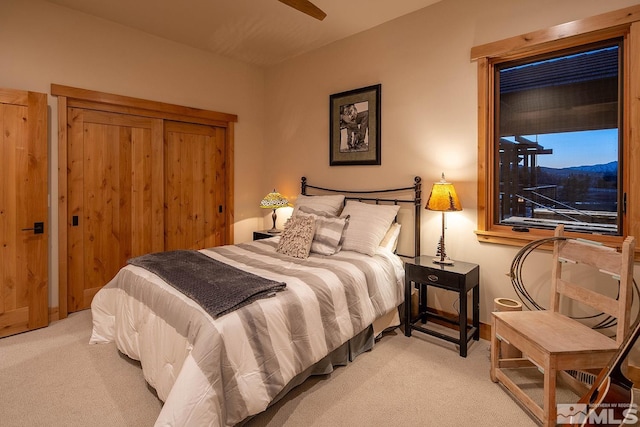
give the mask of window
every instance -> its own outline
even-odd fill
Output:
[[[619,183],[618,165],[622,163],[620,157],[621,100],[619,83],[621,75],[622,41],[618,39],[599,44],[524,60],[496,63],[494,67],[495,96],[493,109],[496,113],[493,147],[497,152],[494,156],[498,185],[494,187],[494,223],[523,229],[534,228],[553,229],[560,223],[565,224],[565,230],[612,235],[621,235],[620,219],[625,189]]]
[[[640,201],[632,199],[629,189],[640,184],[640,173],[635,171],[640,161],[640,132],[634,128],[640,123],[640,85],[637,74],[640,70],[640,35],[640,6],[633,7],[472,48],[471,59],[478,61],[478,148],[478,237],[480,241],[520,245],[524,242],[550,235],[557,224],[562,223],[570,233],[614,246],[620,244],[626,235],[640,236]]]

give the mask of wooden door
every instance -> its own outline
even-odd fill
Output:
[[[4,89],[0,89],[0,337],[48,326],[48,173],[47,134],[47,94]]]
[[[165,250],[186,249],[199,249],[226,244],[226,224],[225,219],[226,197],[225,148],[226,128],[188,123],[165,121],[165,158]]]
[[[53,84],[50,93],[58,98],[59,275],[59,318],[65,318],[69,312],[89,307],[92,297],[117,271],[115,265],[123,264],[128,256],[165,250],[165,233],[170,234],[177,226],[189,228],[176,218],[165,229],[165,215],[173,216],[176,206],[168,201],[165,212],[165,167],[181,180],[202,181],[213,187],[200,196],[185,199],[192,207],[199,206],[188,220],[197,224],[205,217],[204,227],[198,226],[191,238],[173,239],[170,244],[181,247],[202,247],[233,243],[233,183],[234,124],[239,119],[236,115]],[[174,145],[181,141],[202,138],[207,138],[206,150],[197,153],[204,176],[177,174],[175,162],[164,163],[165,149],[174,150],[176,160],[183,164],[183,149]],[[167,126],[168,142],[164,143],[164,122]],[[191,148],[185,155],[193,158],[196,148]],[[95,147],[89,142],[95,138],[101,142]],[[107,249],[106,242],[110,240],[114,244]],[[214,232],[209,226],[212,222],[216,223]],[[185,192],[195,194],[187,185]],[[190,212],[181,206],[178,212]],[[90,186],[85,188],[85,174]]]
[[[68,278],[67,309],[71,312],[89,308],[94,294],[111,280],[130,257],[163,250],[163,169],[154,165],[162,165],[162,120],[143,117],[73,108],[68,108],[68,129],[67,168],[68,172],[67,249]]]

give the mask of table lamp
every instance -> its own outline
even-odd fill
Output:
[[[268,193],[263,199],[260,204],[260,207],[266,209],[273,209],[272,217],[273,221],[273,225],[271,229],[266,232],[273,234],[277,234],[281,232],[281,230],[276,229],[276,221],[277,217],[276,210],[279,208],[284,207],[291,206],[288,200],[274,189],[273,192]]]
[[[441,181],[434,183],[426,205],[424,209],[442,212],[442,232],[438,246],[437,257],[433,259],[433,263],[444,264],[453,264],[454,262],[447,257],[445,249],[445,212],[452,211],[460,211],[462,208],[453,185],[447,182],[443,172]]]

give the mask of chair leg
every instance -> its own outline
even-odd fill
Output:
[[[543,422],[543,426],[548,426],[552,427],[556,425],[557,417],[556,396],[557,372],[553,358],[552,358],[549,365],[545,366],[544,379],[543,411],[544,415]]]
[[[496,320],[494,316],[492,320],[491,339],[490,356],[491,360],[490,369],[490,377],[493,382],[498,382],[496,375],[496,368],[498,368],[499,361],[500,347],[501,343],[496,334]]]

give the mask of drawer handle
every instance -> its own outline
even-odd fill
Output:
[[[429,280],[433,282],[437,282],[439,278],[438,277],[438,276],[431,274],[430,274],[427,276],[428,280]]]

